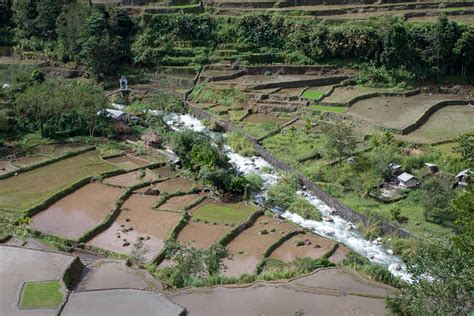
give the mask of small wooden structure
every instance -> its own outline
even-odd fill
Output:
[[[474,171],[471,170],[471,169],[467,169],[458,173],[455,177],[456,181],[458,186],[465,187],[466,187],[471,183],[472,179],[474,176]]]
[[[163,138],[160,135],[153,131],[146,131],[141,137],[141,138],[145,143],[146,146],[148,146],[156,148],[160,148],[163,142]]]
[[[398,176],[402,174],[403,173],[401,169],[401,166],[397,164],[392,162],[393,163],[389,163],[389,166],[392,171],[392,172],[394,176]]]
[[[429,173],[432,174],[437,173],[439,170],[438,166],[436,164],[430,163],[425,163],[426,166]]]
[[[411,174],[404,172],[398,176],[397,179],[399,182],[399,186],[405,188],[413,188],[417,186],[418,186],[418,178],[415,176]]]

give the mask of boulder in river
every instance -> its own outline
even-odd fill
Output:
[[[398,263],[396,263],[393,267],[395,271],[400,271],[401,269],[401,265]]]

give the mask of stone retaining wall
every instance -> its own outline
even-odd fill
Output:
[[[430,116],[440,109],[446,106],[461,105],[466,105],[474,103],[474,100],[445,100],[447,101],[442,101],[434,105],[429,108],[414,122],[410,125],[406,127],[401,130],[401,134],[404,135],[414,131],[415,130],[419,128],[425,123],[426,123]]]
[[[288,81],[274,82],[258,84],[252,87],[255,89],[262,89],[283,88],[297,88],[301,87],[302,88],[308,86],[322,86],[336,84],[340,82],[349,78],[347,75],[340,75],[338,76],[334,76],[322,78],[309,79]]]
[[[362,214],[346,206],[331,196],[314,183],[308,178],[297,171],[288,165],[274,157],[268,152],[252,137],[242,129],[227,121],[222,120],[203,110],[193,106],[190,102],[186,102],[191,113],[199,119],[216,120],[227,131],[237,131],[246,137],[254,146],[257,152],[262,158],[275,167],[281,170],[298,175],[301,184],[305,187],[321,200],[336,211],[338,215],[351,222],[360,222],[367,223],[369,219],[367,215]],[[388,234],[396,234],[401,237],[409,237],[411,234],[407,231],[391,224],[380,220],[380,227],[383,233]]]

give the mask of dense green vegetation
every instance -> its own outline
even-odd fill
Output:
[[[299,188],[298,178],[293,175],[286,175],[280,179],[278,183],[270,187],[267,192],[268,200],[269,204],[297,214],[306,219],[321,220],[321,214],[314,205],[313,205],[306,199],[300,196],[296,193]]]
[[[245,177],[239,174],[230,163],[228,158],[223,151],[222,142],[218,142],[217,146],[214,145],[209,135],[203,133],[191,131],[184,131],[175,134],[173,140],[173,151],[180,157],[183,167],[194,173],[199,181],[213,186],[223,193],[231,193],[239,195],[246,195],[259,190],[261,183],[258,177]]]
[[[59,281],[47,281],[43,282],[26,282],[23,288],[20,306],[23,308],[33,309],[38,308],[53,308],[57,307],[62,303],[63,297],[61,290],[61,286]]]
[[[414,282],[410,284],[405,284],[400,291],[393,297],[388,299],[388,306],[395,313],[405,315],[419,315],[423,314],[442,315],[467,315],[472,313],[474,275],[472,267],[474,263],[474,256],[472,255],[474,248],[473,222],[474,218],[474,189],[472,185],[466,192],[459,194],[452,204],[452,211],[457,223],[457,234],[452,240],[445,244],[422,247],[417,254],[409,259],[407,270],[412,276]]]
[[[332,59],[351,60],[362,66],[361,80],[391,84],[418,79],[436,78],[451,74],[472,76],[474,69],[474,31],[471,26],[449,21],[444,15],[435,23],[409,23],[401,18],[387,17],[367,21],[331,23],[288,16],[259,13],[233,17],[183,13],[164,15],[145,14],[141,17],[132,18],[119,6],[95,6],[91,8],[81,1],[49,1],[45,2],[23,1],[12,5],[10,1],[2,2],[2,35],[2,40],[8,43],[11,39],[21,50],[43,52],[62,61],[72,61],[87,68],[99,77],[118,71],[120,64],[129,63],[144,65],[201,65],[209,62],[214,50],[221,47],[233,49],[237,52],[232,58],[243,62],[258,63],[280,62],[302,64],[311,64]]]

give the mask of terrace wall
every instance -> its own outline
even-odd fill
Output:
[[[442,101],[432,106],[425,111],[415,122],[401,130],[401,134],[404,135],[414,131],[415,130],[419,128],[425,123],[426,123],[430,116],[437,111],[442,108],[446,106],[459,105],[466,105],[474,103],[474,100],[445,100],[447,101]]]
[[[319,78],[303,80],[284,81],[278,82],[274,82],[259,84],[254,86],[253,89],[261,89],[284,88],[296,88],[310,86],[322,86],[335,84],[339,83],[344,80],[348,79],[349,77],[345,75],[341,75],[337,76],[333,76],[324,78]]]
[[[236,131],[245,136],[248,140],[252,142],[256,150],[260,156],[276,168],[298,175],[300,182],[304,186],[321,200],[336,211],[338,215],[349,221],[367,223],[369,220],[368,216],[351,209],[334,198],[327,193],[309,179],[288,165],[274,157],[268,152],[252,137],[242,129],[227,121],[222,120],[203,110],[193,106],[190,102],[186,102],[191,113],[199,119],[217,120],[226,131]],[[380,221],[380,227],[383,233],[388,234],[396,234],[401,237],[409,237],[411,234],[407,231],[385,222]]]

